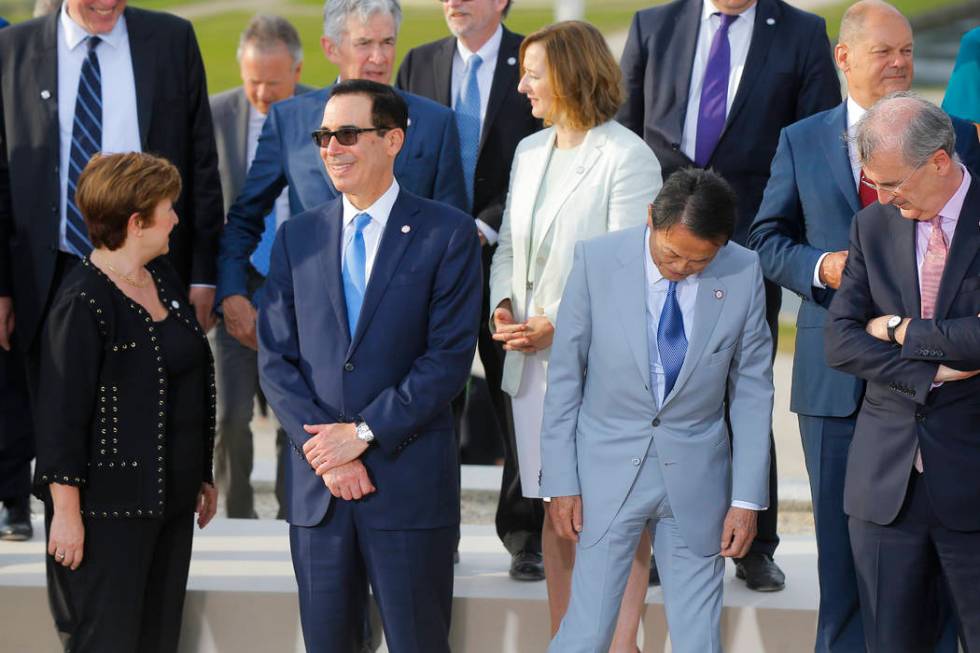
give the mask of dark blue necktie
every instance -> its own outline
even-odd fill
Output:
[[[101,74],[96,49],[102,40],[96,35],[87,38],[88,53],[82,65],[76,100],[71,146],[69,156],[68,183],[66,197],[66,243],[71,252],[80,257],[86,257],[92,249],[85,221],[76,204],[75,195],[79,176],[88,162],[102,147],[102,99]]]
[[[664,400],[669,395],[676,382],[685,358],[688,344],[684,331],[683,316],[676,295],[677,282],[670,281],[664,305],[659,320],[657,332],[657,345],[665,377]]]
[[[468,201],[472,207],[474,188],[475,169],[477,162],[481,132],[481,100],[477,74],[482,63],[482,59],[479,55],[475,54],[470,57],[465,67],[464,76],[454,110],[460,142],[460,153]]]
[[[366,213],[359,213],[354,220],[355,231],[345,250],[342,273],[350,336],[354,335],[363,300],[366,287],[366,249],[363,231],[371,223],[371,216]]]
[[[711,43],[704,79],[701,91],[695,145],[695,163],[702,168],[706,166],[719,140],[725,125],[727,114],[727,100],[731,61],[731,53],[728,35],[730,26],[739,15],[720,14],[721,24],[715,33]]]

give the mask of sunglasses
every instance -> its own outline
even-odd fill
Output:
[[[318,147],[323,148],[327,148],[332,137],[336,137],[338,143],[343,146],[354,146],[358,141],[360,134],[368,132],[378,132],[381,136],[391,128],[375,127],[370,128],[348,127],[343,127],[335,131],[323,128],[318,129],[312,132],[311,137]]]

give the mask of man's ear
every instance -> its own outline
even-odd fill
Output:
[[[405,138],[405,132],[400,128],[394,128],[389,130],[385,134],[385,140],[386,146],[393,155],[397,155],[401,150],[404,144]]]

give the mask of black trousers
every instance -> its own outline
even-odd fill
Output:
[[[31,415],[26,376],[22,352],[15,346],[10,352],[0,349],[0,500],[8,506],[26,509],[29,505],[31,486],[30,463],[34,455],[33,421]]]

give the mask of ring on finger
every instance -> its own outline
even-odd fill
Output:
[[[66,555],[64,552],[57,551],[59,552],[56,552],[55,556],[57,560],[61,560],[65,559]]]

